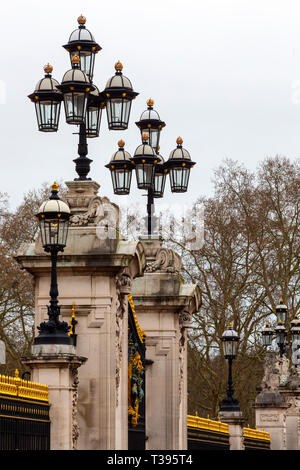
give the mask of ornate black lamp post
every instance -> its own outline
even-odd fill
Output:
[[[69,53],[72,68],[64,74],[61,84],[51,77],[52,67],[48,64],[45,68],[46,76],[39,81],[33,93],[28,96],[35,104],[39,131],[47,132],[56,132],[58,128],[61,101],[64,101],[66,123],[79,126],[79,139],[78,150],[79,158],[73,159],[78,177],[74,180],[89,180],[88,176],[92,160],[87,157],[88,153],[87,138],[99,137],[102,109],[107,108],[108,128],[112,130],[122,130],[127,129],[130,116],[131,102],[139,94],[134,91],[130,80],[122,75],[122,64],[118,61],[115,66],[116,74],[107,83],[105,90],[101,92],[93,82],[94,67],[96,54],[101,50],[90,31],[85,28],[86,19],[81,15],[78,19],[79,26],[71,35],[67,44],[63,46]]]
[[[289,349],[292,351],[292,362],[296,367],[299,362],[298,355],[294,353],[300,348],[300,323],[297,314],[290,323],[290,329],[289,331],[290,335],[288,335],[288,331],[286,326],[287,318],[287,305],[285,305],[281,297],[279,304],[276,307],[277,326],[273,329],[272,329],[267,321],[265,326],[261,332],[264,346],[268,347],[271,346],[274,338],[276,339],[276,344],[277,344],[280,356],[281,357],[287,353]]]
[[[58,186],[54,182],[50,198],[41,205],[38,213],[36,216],[39,222],[41,233],[42,244],[45,251],[51,253],[51,276],[50,299],[50,304],[48,307],[48,315],[49,319],[47,322],[43,322],[38,326],[39,334],[34,341],[35,344],[72,344],[70,337],[68,335],[69,327],[67,323],[59,321],[60,309],[58,302],[57,269],[57,262],[58,252],[63,251],[67,241],[68,229],[69,222],[71,215],[68,205],[59,199],[58,194]]]
[[[238,400],[234,398],[234,392],[232,376],[232,361],[236,358],[239,339],[238,333],[233,329],[230,323],[228,329],[224,331],[221,339],[223,343],[225,360],[226,358],[228,361],[228,376],[227,397],[222,400],[221,404],[220,411],[240,411],[239,404]]]
[[[171,152],[169,159],[165,162],[163,158],[159,153],[159,144],[161,131],[166,124],[161,120],[158,114],[153,108],[154,103],[151,99],[147,101],[148,109],[142,113],[140,120],[136,123],[141,132],[142,144],[137,147],[132,158],[130,159],[132,166],[128,165],[129,157],[125,165],[122,157],[120,162],[113,161],[118,152],[114,155],[111,161],[106,167],[110,169],[113,183],[113,189],[115,194],[129,194],[130,190],[131,178],[129,174],[133,169],[135,170],[138,189],[147,191],[147,227],[148,235],[153,234],[154,216],[154,198],[163,198],[167,173],[170,175],[170,184],[172,192],[186,192],[188,188],[190,170],[196,163],[192,161],[188,151],[182,148],[183,139],[179,136],[177,140],[177,148]],[[116,182],[117,177],[124,182],[126,181],[126,191],[120,191],[119,186]]]

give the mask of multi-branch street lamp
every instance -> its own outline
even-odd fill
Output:
[[[221,401],[220,411],[240,411],[239,402],[234,396],[234,392],[232,376],[232,361],[236,358],[239,340],[238,333],[233,329],[230,323],[227,330],[225,330],[221,338],[223,344],[224,352],[224,356],[228,361],[228,375],[227,396]]]
[[[132,82],[122,74],[123,66],[119,60],[115,65],[115,73],[107,82],[104,90],[100,91],[93,81],[94,74],[95,56],[102,49],[85,25],[86,19],[81,15],[78,19],[78,28],[70,35],[68,43],[62,46],[69,52],[71,67],[63,76],[61,83],[52,77],[53,67],[48,63],[44,68],[45,76],[39,80],[33,93],[28,96],[35,106],[38,129],[42,132],[57,132],[62,100],[64,104],[66,124],[79,126],[78,158],[73,159],[78,177],[74,180],[84,181],[89,180],[90,165],[92,161],[88,156],[87,138],[99,137],[102,113],[102,109],[106,109],[108,129],[118,131],[128,129],[132,101],[139,94],[133,90]],[[136,149],[133,157],[124,149],[125,141],[119,140],[119,148],[107,166],[111,171],[114,194],[129,194],[133,169],[135,169],[138,189],[147,190],[148,234],[153,234],[154,199],[163,197],[167,173],[169,173],[171,192],[186,192],[188,187],[190,171],[194,164],[188,151],[182,147],[182,137],[177,138],[177,147],[170,154],[169,159],[165,162],[159,151],[160,134],[165,124],[153,108],[153,100],[147,100],[148,109],[144,111],[136,124],[141,131],[142,143]],[[46,251],[51,253],[51,301],[48,309],[49,321],[39,325],[39,335],[36,339],[36,343],[49,342],[68,343],[68,325],[59,321],[59,314],[56,266],[58,252],[63,250],[66,243],[70,212],[67,205],[58,198],[57,187],[53,186],[50,200],[44,204],[37,215],[40,223],[43,245]]]
[[[35,344],[72,344],[72,339],[68,334],[70,328],[67,323],[59,320],[60,312],[60,307],[58,304],[57,265],[58,252],[63,251],[66,245],[67,241],[69,220],[72,216],[70,212],[69,206],[58,197],[58,187],[55,182],[52,186],[52,191],[49,200],[42,203],[36,216],[39,222],[42,244],[46,252],[50,252],[51,256],[51,276],[50,299],[50,304],[48,307],[48,321],[42,323],[38,326],[39,334],[34,341]]]
[[[102,111],[106,107],[108,130],[124,130],[128,128],[132,101],[139,94],[133,90],[132,82],[122,74],[123,66],[119,60],[115,65],[116,74],[108,80],[104,89],[101,93],[93,81],[95,57],[101,48],[85,25],[86,21],[85,17],[81,15],[78,19],[78,28],[70,35],[68,43],[63,46],[70,54],[71,69],[64,74],[61,84],[51,76],[53,68],[49,63],[44,67],[45,77],[39,80],[33,93],[28,96],[35,105],[38,125],[38,129],[43,132],[54,132],[58,130],[61,102],[64,101],[65,116],[67,124],[79,126],[79,133],[78,158],[74,159],[78,176],[75,180],[87,180],[92,160],[88,156],[87,138],[99,137]],[[186,192],[188,187],[190,171],[194,164],[188,151],[182,147],[182,137],[177,138],[177,147],[171,153],[169,158],[166,162],[159,153],[160,132],[167,125],[160,118],[159,114],[153,108],[154,101],[150,98],[147,103],[148,107],[142,114],[136,124],[140,130],[142,138],[142,144],[138,146],[132,158],[124,149],[125,142],[119,140],[119,150],[115,153],[107,166],[111,172],[114,193],[119,195],[129,194],[131,182],[131,171],[135,168],[138,188],[147,191],[148,234],[152,234],[154,215],[154,198],[163,198],[167,174],[169,174],[171,191],[177,193]]]
[[[131,182],[131,173],[133,169],[135,170],[137,186],[139,189],[147,191],[147,227],[148,235],[153,234],[154,210],[154,198],[163,198],[167,174],[169,174],[171,191],[175,193],[182,193],[187,191],[189,182],[190,170],[195,164],[191,159],[189,152],[181,146],[183,142],[181,137],[177,137],[177,147],[170,154],[169,159],[165,162],[159,151],[160,133],[165,124],[160,118],[158,114],[153,108],[154,101],[150,98],[147,102],[148,108],[142,114],[139,121],[135,123],[139,128],[141,132],[142,144],[137,147],[132,158],[124,148],[125,143],[122,139],[118,142],[119,148],[113,155],[106,167],[110,169],[114,193],[118,195],[129,194]]]
[[[68,43],[63,46],[70,54],[71,69],[64,74],[61,84],[51,76],[53,68],[49,63],[44,67],[45,75],[37,84],[33,93],[28,96],[35,105],[38,125],[38,129],[43,132],[54,132],[58,131],[61,102],[64,101],[65,116],[67,124],[79,126],[79,140],[78,151],[79,157],[74,160],[78,177],[74,180],[89,180],[88,175],[90,168],[91,159],[87,157],[88,153],[87,139],[99,137],[102,111],[106,107],[108,126],[109,130],[124,130],[128,128],[132,100],[139,94],[134,91],[129,79],[122,74],[123,65],[118,61],[115,65],[115,75],[108,80],[105,88],[101,93],[93,81],[93,76],[95,60],[95,56],[101,49],[90,32],[85,26],[86,19],[81,15],[78,19],[79,26],[70,36]]]
[[[261,332],[264,346],[268,347],[272,345],[274,338],[276,339],[276,343],[281,357],[287,353],[290,348],[292,353],[291,357],[294,365],[297,366],[299,361],[297,353],[300,345],[300,324],[297,314],[294,318],[290,323],[290,335],[288,335],[288,331],[286,326],[287,318],[287,307],[284,303],[282,297],[279,303],[276,307],[277,324],[275,328],[271,328],[268,321],[265,326]]]

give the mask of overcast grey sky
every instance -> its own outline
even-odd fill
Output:
[[[99,139],[89,139],[89,155],[93,160],[90,176],[101,184],[100,194],[105,195],[116,201],[126,202],[113,195],[109,171],[104,167],[117,147],[117,141],[122,137],[126,143],[126,149],[132,154],[140,142],[140,134],[134,123],[146,107],[146,100],[151,96],[155,102],[155,108],[167,125],[161,135],[161,153],[165,159],[176,145],[176,138],[180,135],[197,164],[192,171],[189,190],[186,194],[172,195],[167,183],[164,202],[182,204],[187,204],[201,195],[211,195],[213,170],[227,157],[243,162],[252,170],[266,156],[281,154],[293,159],[300,155],[300,2],[291,0],[154,0],[150,2],[115,0],[111,2],[95,0],[69,0],[45,2],[16,0],[2,5],[0,109],[1,123],[1,191],[10,194],[12,207],[21,202],[24,192],[47,181],[51,182],[56,179],[67,181],[76,178],[73,160],[77,155],[77,128],[66,124],[62,107],[59,132],[51,134],[38,132],[33,104],[27,97],[43,74],[43,67],[48,61],[54,66],[53,77],[60,81],[65,71],[70,68],[68,53],[60,46],[66,43],[72,31],[77,28],[77,17],[82,13],[87,19],[86,25],[103,49],[96,57],[94,82],[102,90],[108,78],[114,74],[114,64],[119,59],[124,65],[123,73],[132,81],[135,90],[140,93],[133,103],[129,129],[124,132],[108,131],[105,114],[102,120],[101,133]],[[124,199],[144,201],[133,177],[131,197]]]

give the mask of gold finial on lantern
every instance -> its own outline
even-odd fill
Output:
[[[125,145],[125,143],[121,138],[118,142],[118,146],[121,148],[123,148]]]
[[[53,66],[49,64],[49,61],[48,64],[44,66],[44,69],[45,73],[49,74],[50,73],[53,71]]]
[[[72,64],[80,64],[80,59],[79,55],[75,54],[74,54],[72,58]]]
[[[150,108],[151,107],[154,105],[154,101],[150,98],[149,100],[148,98],[147,104]]]
[[[182,145],[183,141],[183,139],[179,136],[176,141],[176,142],[178,145]]]
[[[56,182],[55,181],[51,187],[53,192],[54,191],[58,191],[59,186],[58,186]]]
[[[86,23],[86,19],[82,14],[77,18],[78,24],[83,25]]]
[[[123,67],[122,63],[119,61],[118,60],[115,64],[115,70],[118,71],[122,71]]]

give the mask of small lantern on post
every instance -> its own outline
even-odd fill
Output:
[[[166,168],[169,170],[171,191],[177,193],[182,193],[187,191],[189,182],[190,170],[196,163],[191,160],[191,157],[188,151],[182,147],[183,139],[179,136],[176,141],[177,143],[177,148],[173,150],[170,154],[169,158],[165,164]]]
[[[138,95],[133,89],[132,85],[129,79],[122,74],[123,66],[119,60],[115,65],[116,74],[108,80],[104,92],[106,99],[106,105],[108,125],[110,130],[123,130],[127,129],[130,116],[131,104],[132,100]]]
[[[117,152],[114,153],[111,159],[109,164],[105,165],[106,167],[110,169],[113,187],[114,194],[121,195],[127,195],[130,191],[132,172],[131,156],[128,152],[124,150],[125,143],[123,140],[119,140],[118,144],[119,148]]]
[[[39,131],[46,132],[56,132],[58,128],[59,119],[61,103],[63,96],[58,88],[59,82],[53,78],[51,74],[54,68],[48,63],[44,68],[45,73],[45,77],[38,82],[33,93],[28,96],[35,105],[37,119]]]
[[[47,322],[43,322],[38,326],[39,334],[34,340],[34,344],[72,344],[68,334],[69,328],[68,323],[59,321],[60,311],[60,307],[58,304],[57,265],[58,252],[63,251],[67,242],[68,229],[69,221],[72,217],[68,205],[58,197],[58,186],[55,182],[52,186],[52,191],[49,200],[42,203],[36,216],[39,222],[41,234],[42,244],[46,252],[50,252],[51,256],[51,276],[50,299],[50,304],[48,307],[48,315],[49,319]]]
[[[236,358],[239,340],[238,334],[232,327],[230,322],[228,329],[224,331],[221,340],[223,344],[224,352],[224,356],[228,361],[228,378],[227,393],[227,397],[222,400],[220,408],[220,411],[240,411],[239,402],[238,400],[234,398],[234,392],[232,376],[232,361]]]
[[[149,133],[149,144],[154,148],[157,153],[159,146],[160,134],[162,129],[166,124],[160,118],[159,114],[153,109],[154,101],[150,98],[147,102],[148,108],[144,111],[140,117],[140,120],[136,124],[140,130],[142,135],[145,133]]]

